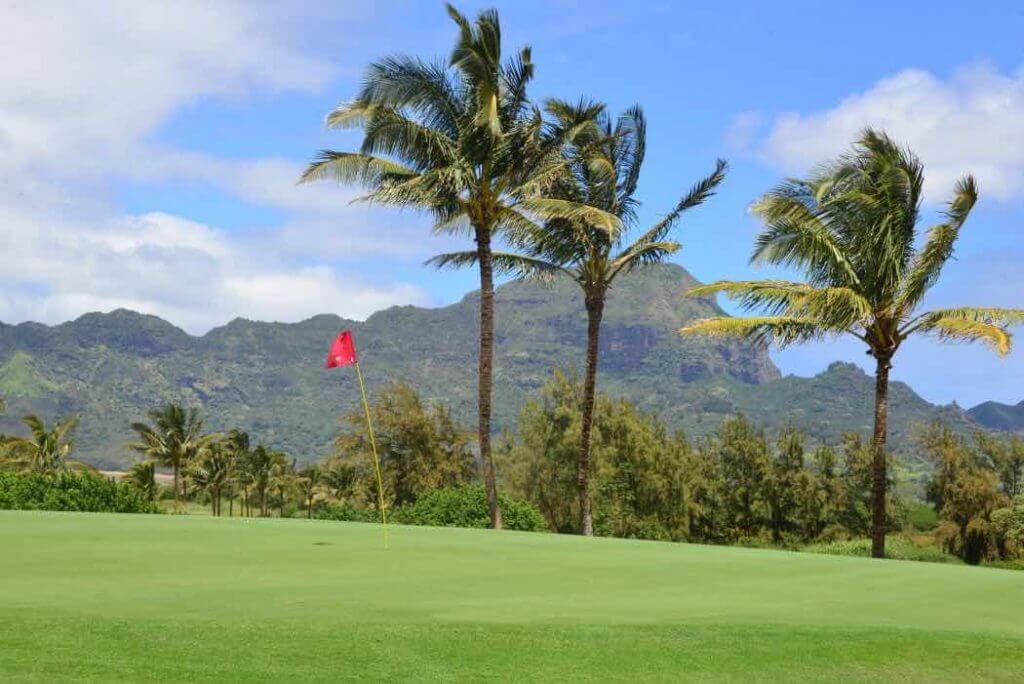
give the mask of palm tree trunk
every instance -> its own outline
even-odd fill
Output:
[[[889,371],[891,367],[891,356],[882,355],[877,356],[873,450],[872,475],[872,557],[877,558],[885,558],[887,464],[886,451]]]
[[[179,483],[179,466],[177,462],[173,462],[173,466],[174,484],[173,482],[174,490],[174,498],[176,506],[180,502],[179,495],[180,488]]]
[[[493,349],[494,305],[493,266],[489,231],[477,228],[476,237],[481,287],[480,320],[480,338],[478,384],[478,436],[491,524],[492,529],[502,530],[502,517],[498,497],[495,468],[492,457],[491,446],[491,416]]]
[[[589,487],[591,464],[591,440],[596,387],[596,375],[598,360],[600,327],[603,314],[604,296],[587,297],[586,307],[588,316],[588,332],[582,416],[580,452],[578,462],[577,483],[580,511],[580,531],[582,535],[593,536],[593,525]]]

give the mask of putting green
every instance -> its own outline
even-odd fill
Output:
[[[384,550],[376,526],[300,520],[215,519],[209,517],[0,512],[0,679],[7,681],[160,681],[517,680],[770,680],[1019,681],[1024,667],[1024,573],[963,566],[886,561],[746,549],[490,531],[392,527],[390,550]]]

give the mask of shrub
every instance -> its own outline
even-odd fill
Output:
[[[1024,496],[1017,496],[1009,507],[997,509],[992,514],[992,523],[996,532],[1000,555],[1006,559],[1024,558]]]
[[[960,563],[958,558],[934,546],[919,546],[902,537],[889,537],[886,541],[886,559],[944,563]],[[871,557],[871,540],[862,538],[846,541],[837,541],[806,546],[802,550],[806,552],[846,556]]]
[[[394,521],[404,524],[450,527],[487,528],[490,522],[485,489],[482,485],[465,485],[459,487],[439,489],[428,492],[412,504],[395,510]],[[527,502],[499,494],[504,529],[526,531],[540,531],[546,528],[541,514]]]
[[[112,481],[94,473],[49,474],[35,473],[0,473],[0,509],[107,512],[130,513],[157,513],[162,511],[158,505],[147,500],[144,494],[129,484]]]
[[[314,515],[315,519],[351,522],[378,522],[380,519],[378,511],[374,509],[370,509],[358,508],[346,503],[347,504],[327,505],[322,507],[317,510]]]

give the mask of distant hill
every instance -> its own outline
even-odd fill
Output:
[[[989,401],[980,404],[967,411],[968,415],[977,423],[987,428],[1012,432],[1024,432],[1024,400],[1014,406],[993,401]]]
[[[445,402],[468,426],[474,422],[478,294],[473,292],[458,303],[440,308],[393,307],[357,322],[326,313],[292,325],[236,319],[197,338],[158,318],[125,310],[89,314],[54,327],[35,323],[0,325],[0,395],[8,399],[8,411],[0,417],[0,431],[16,432],[20,415],[34,411],[50,419],[73,412],[83,415],[77,442],[79,456],[97,465],[117,467],[134,460],[124,446],[130,438],[128,423],[168,400],[201,406],[213,431],[237,426],[306,462],[327,455],[341,415],[357,407],[357,388],[351,371],[326,371],[322,364],[330,341],[340,329],[353,329],[370,392],[391,380],[405,380],[429,400]],[[664,265],[623,278],[611,295],[602,332],[601,390],[634,401],[694,435],[706,434],[727,414],[742,412],[769,429],[792,423],[823,441],[835,441],[844,430],[870,431],[874,381],[852,364],[837,363],[815,378],[782,377],[762,346],[680,337],[675,331],[692,319],[723,313],[713,301],[683,296],[697,281],[680,266]],[[576,287],[566,280],[551,284],[511,283],[498,288],[495,377],[495,429],[513,426],[523,401],[550,377],[552,368],[582,368],[586,321]],[[964,431],[976,425],[960,409],[930,405],[902,383],[893,383],[891,430],[893,448],[905,448],[914,423],[942,416]]]

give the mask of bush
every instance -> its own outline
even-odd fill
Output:
[[[1024,560],[1024,496],[1017,496],[1009,507],[998,509],[993,512],[991,517],[993,526],[996,532],[1000,555],[1005,559],[1014,559],[1019,558]]]
[[[376,522],[380,521],[379,511],[372,509],[357,508],[348,503],[344,504],[323,506],[314,513],[315,518],[321,520],[327,520],[351,522]]]
[[[490,523],[485,490],[481,485],[467,485],[459,487],[431,490],[412,503],[389,511],[388,521],[398,524],[449,527],[486,528]],[[504,529],[526,531],[538,531],[546,529],[543,519],[538,511],[522,500],[500,495],[499,499],[502,511]],[[375,509],[358,508],[349,504],[325,506],[315,513],[316,519],[355,522],[380,522],[379,512]]]
[[[944,563],[961,563],[960,559],[934,546],[919,546],[902,537],[889,537],[886,541],[886,559]],[[871,557],[871,540],[862,538],[846,541],[838,541],[811,545],[803,548],[804,552],[846,556]]]
[[[37,473],[0,473],[0,509],[107,512],[128,513],[158,513],[162,511],[157,504],[148,501],[142,493],[130,485],[109,480],[97,474],[88,473],[61,473],[56,475]]]
[[[420,497],[412,504],[395,510],[394,516],[395,522],[412,525],[423,525],[449,527],[486,528],[490,522],[485,489],[482,485],[467,485],[458,487],[433,490]],[[499,494],[504,529],[526,531],[540,531],[546,528],[542,515],[527,502]]]

